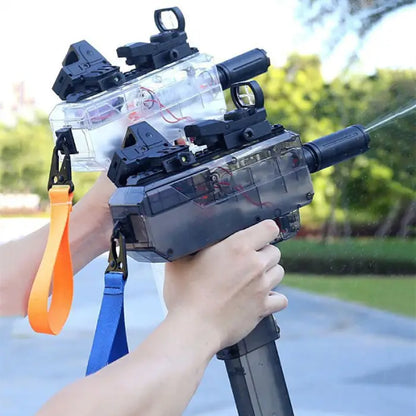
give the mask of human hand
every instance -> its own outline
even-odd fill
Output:
[[[277,238],[279,231],[275,221],[267,220],[234,234],[221,242],[205,249],[195,255],[166,264],[166,275],[164,293],[168,314],[181,314],[188,317],[188,321],[205,326],[212,334],[217,343],[217,350],[236,343],[246,336],[259,322],[262,318],[286,307],[288,302],[285,296],[272,291],[280,282],[284,275],[284,269],[279,265],[280,255],[279,249],[269,243]]]

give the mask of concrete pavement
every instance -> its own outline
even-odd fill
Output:
[[[357,305],[282,287],[290,302],[290,306],[277,317],[282,337],[278,342],[279,352],[296,416],[371,416],[416,415],[416,320]],[[102,295],[102,276],[107,263],[106,256],[101,256],[85,268],[76,276],[73,308],[67,324],[61,334],[55,337],[33,333],[26,319],[0,319],[1,344],[0,355],[0,416],[32,415],[53,394],[67,384],[84,374]],[[149,266],[129,260],[129,280],[126,287],[126,318],[130,345],[132,349],[164,318]],[[195,396],[184,414],[188,416],[235,416],[234,403],[223,363],[215,359],[210,364]]]
[[[282,286],[281,290],[289,297],[289,307],[277,316],[281,332],[278,348],[296,416],[416,416],[416,320],[321,296],[309,294]],[[87,266],[75,278],[74,302],[70,317],[62,333],[56,337],[34,333],[25,318],[0,318],[0,416],[31,416],[50,396],[70,382],[84,375],[94,332],[102,295],[103,273],[107,265],[107,256],[102,255]],[[130,349],[142,341],[163,318],[162,308],[151,273],[150,265],[141,264],[129,259],[129,279],[126,287],[125,306]],[[223,363],[213,358],[200,385],[184,416],[236,416],[234,403]],[[0,244],[12,237],[17,238],[44,224],[48,219],[0,219]]]

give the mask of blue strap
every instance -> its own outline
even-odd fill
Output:
[[[87,368],[86,375],[92,374],[114,361],[128,353],[128,346],[125,326],[124,313],[124,289],[126,280],[122,272],[107,272],[105,275],[105,288],[100,313],[98,319],[92,347]]]

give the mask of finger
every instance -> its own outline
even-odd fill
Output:
[[[255,250],[259,250],[277,238],[279,234],[279,228],[276,223],[272,220],[265,220],[263,221],[243,230],[238,232],[239,233],[234,234],[235,238],[241,239],[245,241]]]
[[[287,307],[288,303],[288,299],[283,294],[275,292],[270,292],[274,294],[267,296],[265,303],[266,313],[269,315],[276,312],[280,311]]]
[[[269,289],[271,291],[278,286],[281,282],[283,278],[285,273],[283,268],[280,264],[276,264],[275,266],[270,269],[265,273],[264,277],[267,281],[267,286]]]
[[[259,250],[257,252],[258,255],[262,260],[264,262],[265,268],[264,270],[267,271],[274,266],[279,263],[281,257],[281,253],[279,249],[277,247],[270,244],[267,244],[266,246]]]

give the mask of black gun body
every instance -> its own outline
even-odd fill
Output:
[[[177,174],[142,186],[129,186],[118,188],[110,200],[110,206],[114,222],[119,224],[126,239],[126,246],[130,256],[141,262],[161,262],[170,261],[196,252],[264,219],[276,219],[279,223],[281,230],[280,240],[289,238],[297,232],[300,226],[298,209],[312,201],[313,191],[309,170],[304,158],[299,136],[289,131],[284,132],[268,139],[212,161]]]
[[[353,125],[346,128],[315,140],[311,142],[307,143],[303,146],[304,150],[305,159],[311,173],[313,173],[341,162],[356,156],[369,150],[370,137],[362,125]]]

